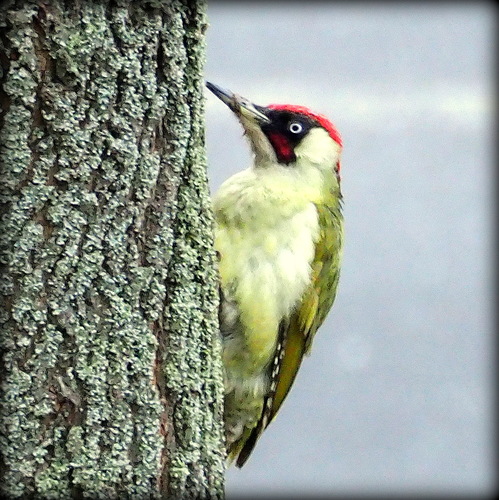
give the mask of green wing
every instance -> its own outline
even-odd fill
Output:
[[[321,326],[335,299],[339,277],[343,230],[343,221],[340,205],[333,208],[326,205],[316,205],[319,216],[319,222],[321,230],[312,266],[312,278],[310,286],[306,291],[299,306],[289,318],[281,322],[280,329],[280,337],[282,344],[282,352],[275,353],[282,358],[278,370],[272,382],[274,389],[265,401],[261,419],[257,425],[252,431],[241,450],[236,462],[237,467],[241,467],[249,456],[259,436],[276,415],[288,393],[294,381],[304,355],[309,352],[316,331]]]
[[[297,373],[304,355],[309,352],[316,332],[323,322],[329,311],[335,299],[339,278],[343,227],[341,213],[338,209],[333,211],[327,206],[321,205],[317,207],[321,232],[312,266],[312,277],[311,284],[305,294],[299,307],[290,318],[287,330],[284,334],[285,341],[283,357],[269,417],[269,422],[274,418],[288,393]]]

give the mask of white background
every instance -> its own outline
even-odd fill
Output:
[[[494,15],[492,5],[476,3],[265,3],[209,2],[208,52],[205,78],[262,104],[285,102],[306,105],[329,116],[343,134],[342,188],[345,200],[346,244],[338,296],[327,321],[317,335],[311,355],[304,362],[292,392],[242,470],[230,469],[227,481],[227,497],[243,495],[402,493],[479,494],[493,489],[493,392],[492,288],[495,269],[492,252],[493,180],[493,61]],[[250,153],[239,125],[229,109],[207,91],[207,142],[210,180],[213,191],[230,175],[250,164]]]

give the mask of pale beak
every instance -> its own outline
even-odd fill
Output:
[[[257,107],[262,108],[254,104],[247,99],[234,93],[229,90],[224,89],[210,82],[206,82],[207,88],[211,91],[235,113],[244,117],[252,119],[260,123],[270,123],[271,120],[263,113],[257,109]]]

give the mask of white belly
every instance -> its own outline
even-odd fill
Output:
[[[293,215],[283,218],[275,216],[271,219],[256,221],[253,217],[241,224],[218,226],[216,234],[216,247],[221,256],[220,271],[223,289],[229,304],[236,309],[225,313],[239,318],[239,327],[242,331],[234,332],[235,340],[233,348],[226,344],[224,362],[230,366],[231,362],[247,364],[248,370],[258,372],[272,357],[275,349],[279,323],[289,314],[301,299],[305,290],[310,282],[311,264],[315,251],[315,242],[319,231],[317,213],[314,205],[310,204]]]

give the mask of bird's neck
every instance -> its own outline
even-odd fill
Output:
[[[336,173],[332,165],[319,166],[308,158],[298,158],[296,162],[288,165],[280,163],[255,163],[251,169],[253,176],[248,176],[249,184],[254,183],[266,191],[279,197],[282,202],[296,203],[309,203],[335,205],[341,198],[341,193],[339,177]]]
[[[248,226],[253,223],[257,225],[272,225],[278,220],[285,219],[303,210],[312,203],[316,205],[327,205],[331,210],[340,209],[341,197],[339,182],[333,168],[329,174],[325,174],[319,170],[308,165],[292,165],[270,164],[256,164],[252,167],[236,174],[223,183],[214,199],[214,206],[217,217],[223,219],[228,223],[232,222]]]

